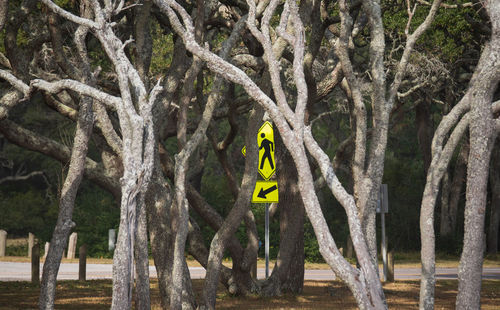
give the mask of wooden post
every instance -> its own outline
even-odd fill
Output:
[[[108,232],[108,249],[109,251],[113,251],[115,248],[116,234],[116,230],[114,229],[109,229]]]
[[[40,248],[39,243],[37,243],[30,249],[31,255],[31,282],[35,284],[39,284],[40,276]]]
[[[392,251],[391,250],[388,254],[388,261],[387,263],[388,267],[387,278],[387,282],[394,282],[394,252]]]
[[[44,254],[43,258],[45,259],[47,257],[50,245],[50,244],[51,243],[47,242],[45,244],[44,250]]]
[[[87,248],[86,243],[79,248],[79,281],[86,281],[86,256]]]
[[[70,259],[74,259],[75,257],[76,248],[77,240],[77,233],[75,232],[73,232],[70,236],[69,238],[67,254],[67,258]]]
[[[5,255],[6,246],[7,232],[5,230],[0,230],[0,257],[6,256]]]
[[[34,234],[30,233],[29,232],[28,239],[28,257],[32,258],[32,249],[34,245]]]
[[[256,280],[257,280],[257,259],[252,266],[251,269],[251,277]]]

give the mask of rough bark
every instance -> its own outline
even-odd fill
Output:
[[[40,291],[39,304],[39,309],[53,309],[54,305],[56,282],[57,275],[61,259],[65,249],[70,231],[76,225],[72,221],[72,216],[76,195],[83,176],[89,141],[91,136],[94,122],[94,118],[92,110],[93,100],[91,97],[81,96],[76,130],[69,168],[61,194],[58,219],[51,240],[43,271]],[[65,67],[75,79],[79,78],[82,83],[95,84],[95,80],[91,74],[86,52],[83,42],[88,31],[86,27],[81,26],[77,29],[74,41],[77,47],[81,61],[79,70],[69,65]],[[53,44],[55,50],[61,50],[59,45],[60,39],[59,32],[52,29]],[[56,53],[63,59],[62,53]],[[83,14],[85,14],[83,6],[81,10]],[[49,29],[51,29],[49,19]]]
[[[233,267],[229,271],[230,275],[227,278],[224,270],[223,278],[224,284],[229,290],[230,294],[239,294],[244,295],[255,290],[255,282],[251,279],[248,268],[243,266],[243,261],[251,261],[245,258],[245,254],[250,252],[243,248],[235,235],[231,236],[226,245],[228,251],[233,261]],[[187,185],[187,197],[191,208],[196,211],[212,229],[216,231],[220,229],[224,220],[222,216],[211,206],[207,203],[198,191],[188,181]],[[189,244],[194,246],[188,250],[197,252],[190,252],[206,269],[208,258],[208,250],[199,247],[200,243],[197,242]],[[174,165],[166,153],[164,149],[160,147],[160,155],[162,168],[164,172],[169,178],[173,178],[174,172]],[[191,242],[195,240],[187,240]],[[196,236],[190,235],[194,238]]]
[[[439,188],[439,183],[448,165],[454,150],[470,121],[471,117],[470,112],[463,116],[475,102],[479,100],[484,101],[488,95],[496,86],[496,72],[493,68],[497,65],[495,57],[498,57],[494,37],[492,37],[492,42],[483,51],[466,93],[459,103],[443,118],[435,133],[433,141],[433,160],[430,167],[423,196],[421,209],[420,224],[422,248],[421,252],[422,266],[422,273],[420,293],[420,309],[433,309],[434,305],[435,271],[435,246],[434,221],[434,207]],[[492,114],[491,97],[488,103],[488,113]],[[448,133],[456,125],[445,145],[444,141]],[[470,165],[471,155],[469,154],[468,176],[471,171]],[[482,254],[472,254],[470,248],[468,255],[478,255],[482,260]],[[478,118],[477,111],[474,117]],[[479,204],[481,200],[474,202]],[[478,186],[482,185],[479,181]]]
[[[76,223],[72,222],[72,216],[76,195],[83,176],[88,145],[93,126],[92,99],[84,97],[81,101],[81,106],[79,112],[79,116],[72,150],[70,163],[61,194],[58,219],[51,240],[49,249],[43,269],[41,286],[40,290],[39,309],[53,309],[55,298],[56,280],[60,262],[67,244],[69,233]]]
[[[449,213],[449,209],[450,205],[449,204],[451,188],[450,179],[450,173],[449,169],[447,169],[444,174],[442,180],[440,198],[441,198],[440,205],[441,203],[440,218],[440,227],[439,231],[441,232],[441,230],[443,226],[447,226],[447,216]]]
[[[123,43],[115,34],[110,21],[112,16],[120,12],[123,7],[123,2],[116,7],[106,1],[104,10],[96,0],[91,2],[94,15],[94,20],[84,17],[76,16],[62,9],[48,0],[42,2],[53,12],[92,31],[99,41],[107,55],[113,64],[117,77],[120,94],[120,98],[111,96],[90,86],[77,83],[71,80],[63,80],[58,82],[48,83],[38,79],[31,84],[49,91],[56,91],[66,88],[70,88],[85,95],[89,95],[104,103],[113,105],[118,114],[123,142],[123,163],[124,171],[121,180],[122,195],[121,200],[120,225],[114,258],[113,271],[113,288],[112,309],[125,309],[131,306],[134,277],[133,267],[135,239],[137,228],[137,211],[144,207],[142,202],[153,170],[154,136],[151,109],[161,89],[158,83],[149,94],[137,70],[133,67],[126,55],[124,49],[128,42]],[[142,275],[138,280],[149,281],[149,275]],[[145,290],[149,290],[149,283],[139,283]],[[142,251],[148,247],[143,245],[136,248]],[[142,268],[137,271],[148,272]]]
[[[137,228],[135,238],[137,246],[135,248],[134,259],[135,257],[135,267],[137,276],[137,280],[135,284],[135,308],[141,310],[147,310],[151,309],[151,305],[149,289],[150,285],[149,276],[149,251],[148,242],[147,219],[145,201],[145,199],[141,196],[136,210],[137,216]]]
[[[276,135],[276,154],[277,176],[279,192],[279,202],[277,206],[279,210],[280,236],[280,243],[278,255],[275,265],[270,276],[262,285],[262,294],[265,296],[279,296],[285,293],[297,294],[302,293],[304,277],[304,218],[305,214],[303,205],[297,183],[297,173],[292,159],[278,135]]]
[[[281,17],[277,32],[294,50],[294,80],[297,87],[296,110],[292,111],[283,92],[281,85],[278,66],[269,39],[269,21],[277,5],[276,1],[270,3],[264,12],[259,31],[255,25],[255,16],[256,8],[254,3],[249,2],[250,11],[247,24],[252,33],[268,52],[264,54],[268,65],[276,103],[275,103],[240,70],[224,61],[209,51],[197,45],[192,34],[193,27],[190,16],[174,1],[162,1],[158,0],[154,2],[167,13],[174,29],[182,37],[187,49],[208,63],[210,69],[226,78],[243,86],[247,93],[263,106],[273,120],[293,158],[298,171],[300,192],[307,212],[315,231],[322,255],[332,268],[351,288],[361,308],[386,308],[385,299],[362,232],[354,199],[347,194],[334,175],[328,158],[315,143],[309,130],[304,132],[304,120],[307,101],[307,88],[304,77],[303,66],[304,39],[302,26],[294,2],[286,2]],[[332,191],[346,209],[354,243],[362,269],[358,270],[351,267],[341,256],[329,231],[321,211],[317,197],[314,192],[313,181],[304,146],[303,137],[307,137],[308,150],[316,153],[316,160],[322,167],[322,172]],[[389,102],[393,101],[403,76],[410,52],[417,38],[429,25],[437,8],[434,6],[422,27],[418,27],[407,46],[390,92]],[[382,144],[373,143],[371,151],[372,156],[378,159],[383,158],[385,132],[378,139]],[[376,164],[372,171],[377,175],[384,166]],[[382,58],[378,57],[374,62],[378,67]],[[290,20],[293,28],[285,29]],[[376,8],[374,14],[381,13]]]
[[[488,243],[487,249],[489,254],[496,254],[498,251],[498,241],[500,221],[500,139],[497,138],[494,150],[492,156],[492,161],[490,167],[490,173],[491,199],[491,207],[489,224],[488,231]]]
[[[264,113],[259,106],[250,115],[247,134],[245,139],[247,150],[246,156],[245,169],[238,196],[233,207],[214,237],[211,243],[203,294],[204,304],[202,309],[215,309],[215,304],[216,294],[225,246],[230,237],[235,233],[244,216],[247,211],[257,176],[257,172],[255,168],[258,164],[258,156],[257,145],[255,141],[261,120]]]
[[[484,80],[478,84],[472,96],[471,106],[470,143],[470,149],[467,173],[467,185],[466,194],[464,240],[463,249],[458,272],[459,285],[456,305],[458,309],[480,309],[480,297],[485,236],[484,229],[488,177],[490,157],[495,134],[491,104],[493,95],[500,77],[500,37],[492,39],[491,46],[486,46],[483,52],[493,59],[488,70],[497,71],[492,74],[486,75],[492,80]],[[490,10],[496,9],[498,13],[490,17],[500,18],[500,5],[490,7]],[[500,28],[497,28],[497,35],[500,34]]]
[[[171,225],[172,188],[163,178],[161,170],[156,170],[146,196],[145,202],[147,207],[147,214],[152,253],[158,277],[161,305],[162,309],[169,309],[170,299],[170,294],[172,282],[173,252],[174,236]],[[196,305],[193,294],[188,269],[183,269],[184,274],[182,278],[185,282],[183,285],[184,289],[182,293],[182,303],[186,309],[195,309]]]
[[[48,156],[65,164],[70,163],[71,154],[71,150],[64,145],[28,130],[9,120],[0,121],[0,131],[7,140],[19,146]],[[103,166],[88,158],[85,159],[85,177],[109,192],[116,198],[120,198],[120,187],[116,179],[110,177]]]
[[[433,159],[429,168],[428,172],[422,200],[420,216],[421,249],[422,275],[420,289],[420,309],[433,309],[434,305],[435,271],[435,244],[434,221],[434,209],[439,189],[439,185],[443,176],[446,171],[454,151],[462,136],[465,132],[469,123],[469,118],[467,115],[460,119],[462,115],[467,109],[469,102],[469,94],[466,94],[462,100],[455,107],[451,112],[442,119],[434,135],[433,142]],[[456,126],[445,144],[445,138],[454,125]]]
[[[500,1],[485,1],[484,5],[489,15],[492,26],[492,34],[491,41],[487,43],[483,50],[482,55],[485,59],[484,66],[480,62],[476,70],[482,70],[480,77],[471,81],[471,86],[474,90],[471,102],[470,149],[467,173],[467,180],[463,252],[460,261],[458,273],[459,286],[456,303],[457,309],[480,309],[480,296],[482,276],[482,267],[484,251],[484,225],[486,209],[487,186],[490,158],[496,134],[491,105],[494,93],[500,80]]]
[[[500,3],[496,1],[489,1],[484,4],[489,15],[492,27],[492,35],[491,40],[484,48],[478,65],[475,70],[481,74],[472,78],[470,83],[473,90],[471,104],[470,147],[469,158],[467,170],[467,181],[465,215],[464,245],[458,271],[458,284],[457,309],[480,309],[481,278],[484,248],[484,222],[486,210],[486,199],[489,167],[491,152],[496,134],[491,106],[493,95],[497,88],[500,77]]]

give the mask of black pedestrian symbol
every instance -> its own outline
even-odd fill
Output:
[[[275,170],[274,169],[273,157],[271,152],[274,152],[274,146],[273,142],[265,138],[265,133],[261,133],[261,136],[263,139],[259,148],[259,150],[263,148],[264,148],[264,153],[261,159],[260,164],[260,168],[258,169],[262,170],[264,166],[265,160],[266,158],[269,162],[269,164],[271,168],[271,170]]]

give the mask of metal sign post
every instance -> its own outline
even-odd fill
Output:
[[[275,174],[276,169],[274,135],[272,124],[266,121],[259,130],[257,136],[257,144],[259,148],[259,159],[258,172],[265,181],[257,181],[252,196],[252,203],[265,203],[265,274],[266,280],[269,276],[269,207],[270,203],[278,202],[279,198],[277,181],[269,179]],[[243,147],[242,152],[243,156],[246,156],[246,147]]]
[[[269,276],[269,203],[266,203],[265,206],[265,274],[266,280]]]
[[[385,213],[388,213],[388,193],[387,184],[382,184],[380,190],[379,208],[377,210],[381,216],[381,231],[382,237],[381,235],[382,240],[381,240],[383,267],[383,282],[387,281],[388,268],[387,259],[387,243],[385,229]]]
[[[387,281],[387,248],[385,230],[385,214],[381,212],[382,237],[382,250],[383,270],[383,280],[384,282]]]

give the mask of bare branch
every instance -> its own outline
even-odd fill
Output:
[[[293,46],[294,52],[293,71],[294,81],[297,88],[297,99],[295,113],[296,124],[293,126],[301,136],[305,120],[305,114],[308,98],[308,91],[304,71],[305,36],[304,29],[299,13],[298,7],[296,1],[287,1],[290,6],[290,15],[294,28],[294,37]]]
[[[500,100],[493,102],[492,105],[492,109],[494,113],[500,112]]]
[[[29,94],[29,86],[26,84],[21,80],[16,77],[11,73],[8,71],[0,69],[0,77],[8,82],[15,88],[26,96],[30,95]]]
[[[40,79],[36,79],[31,81],[31,87],[41,89],[49,92],[50,93],[57,93],[67,89],[72,90],[81,94],[87,96],[91,97],[102,103],[106,106],[111,109],[115,109],[116,106],[121,104],[121,98],[113,96],[101,91],[86,84],[73,80],[65,79],[53,82],[48,82]]]
[[[403,93],[398,92],[397,95],[399,100],[400,99],[404,98],[410,95],[421,88],[427,85],[428,83],[425,81],[424,81],[420,83],[416,85],[415,85],[408,90]]]
[[[270,74],[272,87],[277,104],[280,109],[284,114],[288,122],[293,125],[295,122],[295,116],[288,104],[284,90],[282,86],[278,60],[273,50],[273,46],[270,39],[269,32],[270,31],[269,26],[270,20],[279,3],[279,0],[272,0],[269,5],[265,10],[262,19],[261,31],[258,30],[256,24],[256,11],[255,2],[252,0],[247,1],[249,8],[249,13],[247,25],[253,36],[262,44],[264,51],[264,56],[269,69],[268,68]]]
[[[17,174],[13,176],[9,176],[1,178],[0,180],[0,184],[10,181],[23,181],[35,176],[39,175],[43,175],[43,171],[35,171],[25,175],[19,175]]]
[[[0,99],[0,120],[6,118],[7,118],[9,111],[19,103],[21,102],[23,97],[22,93],[14,89],[14,90],[7,91]]]
[[[91,20],[84,18],[79,17],[63,9],[51,1],[49,0],[41,0],[41,2],[45,4],[49,9],[61,16],[77,24],[86,26],[90,28],[94,29],[98,28],[98,24]]]
[[[409,58],[415,44],[418,39],[430,26],[435,17],[440,5],[442,0],[434,0],[429,12],[424,21],[417,28],[412,34],[407,37],[407,40],[403,54],[397,68],[394,80],[390,88],[388,101],[392,103],[397,95],[397,91],[399,88],[403,79],[405,73]]]
[[[27,149],[38,152],[53,158],[63,163],[68,163],[70,159],[71,153],[70,149],[66,146],[24,128],[9,120],[2,120],[0,123],[0,131],[8,141]],[[120,194],[120,186],[116,180],[106,174],[103,167],[98,163],[87,157],[85,167],[85,174],[88,179],[96,184],[109,191],[113,196],[119,200]]]
[[[237,54],[239,55],[235,55],[232,59],[232,63],[237,65],[246,67],[251,68],[257,71],[258,70],[263,67],[264,67],[265,63],[263,62],[262,58],[253,56],[254,55],[246,54]]]
[[[345,0],[341,0],[340,3],[341,29],[341,35],[337,47],[338,54],[342,68],[344,74],[350,90],[354,104],[356,121],[355,146],[356,146],[353,167],[353,177],[355,184],[361,184],[361,181],[364,175],[364,169],[366,157],[366,142],[367,120],[366,109],[360,89],[358,80],[355,75],[349,56],[348,45],[352,30],[352,20]]]
[[[473,7],[473,6],[478,4],[479,2],[476,3],[468,2],[467,3],[451,5],[451,4],[442,3],[439,5],[443,8],[448,9],[453,9],[465,7]],[[419,3],[423,5],[429,6],[433,5],[427,1],[423,0],[415,0]]]
[[[412,10],[410,8],[410,0],[406,0],[407,7],[408,19],[407,24],[405,28],[405,33],[406,37],[408,37],[410,26],[412,19],[415,13],[417,7],[417,3],[416,2]]]

